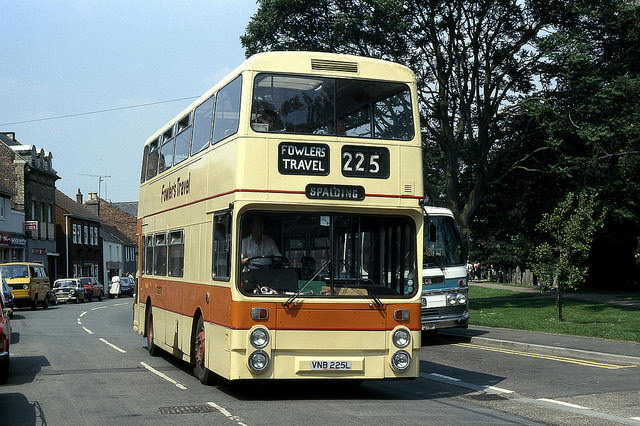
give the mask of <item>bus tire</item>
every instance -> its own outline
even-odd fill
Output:
[[[197,323],[192,340],[193,342],[193,374],[199,379],[202,384],[209,385],[213,384],[213,374],[210,370],[206,368],[205,357],[205,344],[206,340],[204,324],[202,317],[200,316]]]
[[[148,352],[150,356],[157,356],[159,353],[159,349],[154,343],[154,334],[153,317],[149,309],[147,319],[147,329],[146,333],[147,339],[147,346]]]

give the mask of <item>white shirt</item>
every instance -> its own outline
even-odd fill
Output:
[[[251,235],[250,235],[242,240],[242,258],[249,258],[261,256],[281,256],[281,255],[273,239],[269,236],[263,234],[260,244],[256,242]]]

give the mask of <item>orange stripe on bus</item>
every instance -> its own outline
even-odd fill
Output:
[[[401,324],[412,330],[420,330],[420,305],[416,303],[399,303],[387,304],[380,308],[373,306],[372,302],[362,303],[299,303],[283,307],[281,302],[274,302],[266,298],[262,301],[232,301],[231,288],[220,286],[181,282],[143,277],[140,281],[140,301],[144,303],[149,297],[152,306],[182,315],[192,317],[199,308],[205,321],[233,329],[244,330],[259,324],[271,329],[290,330],[357,330],[361,331],[382,330],[390,330]],[[266,308],[269,312],[269,317],[265,320],[252,320],[251,309],[255,307]],[[394,311],[398,309],[407,309],[410,313],[410,322],[399,322],[394,319]],[[205,299],[209,293],[209,302]]]

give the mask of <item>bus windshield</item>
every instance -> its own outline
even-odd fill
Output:
[[[416,272],[415,227],[409,217],[326,213],[297,213],[251,212],[242,217],[240,230],[242,237],[239,288],[245,295],[290,295],[300,291],[300,295],[323,297],[411,297],[417,290],[415,283]]]
[[[257,76],[254,82],[251,122],[253,131],[338,136],[400,140],[411,140],[414,136],[414,131],[410,90],[408,85],[401,83],[287,75],[262,73]]]
[[[430,216],[425,218],[425,224],[424,241],[423,245],[424,249],[423,266],[426,267],[465,265],[460,234],[453,218],[448,216]]]

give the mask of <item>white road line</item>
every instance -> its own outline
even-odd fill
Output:
[[[88,311],[86,311],[82,312],[79,316],[80,318],[84,316],[87,312]]]
[[[89,334],[95,334],[92,331],[83,326],[83,328],[82,326],[83,330]]]
[[[591,408],[586,407],[561,401],[550,399],[542,398],[540,398],[537,400],[547,402],[573,408],[587,410],[591,410]]]
[[[80,319],[78,317],[77,322],[77,324],[80,325],[82,325],[82,323]]]
[[[227,410],[223,407],[213,402],[207,402],[208,405],[216,409],[217,410],[226,417],[234,421],[239,425],[243,426],[247,426],[244,422],[239,416],[235,416],[233,415]]]
[[[476,391],[481,391],[486,393],[495,394],[507,394],[514,393],[514,391],[493,386],[489,385],[478,385],[470,383],[465,382],[460,379],[436,373],[420,373],[420,377],[427,379],[434,380],[462,387]]]
[[[184,390],[188,389],[183,385],[150,366],[144,362],[140,362],[141,365],[151,372],[166,380],[183,390]]]
[[[126,350],[124,350],[109,342],[105,339],[104,338],[100,338],[99,340],[116,350],[122,353],[126,353]]]
[[[461,379],[459,379],[452,377],[444,375],[443,375],[436,373],[430,373],[431,376],[434,376],[450,380],[455,381],[461,381]]]
[[[105,309],[108,307],[106,306],[102,306],[94,308],[91,309],[92,311],[100,309]]]
[[[632,420],[639,421],[640,421],[640,417],[631,417],[630,419]]]
[[[116,306],[129,305],[129,303],[127,302],[122,303],[115,304],[112,306]]]

